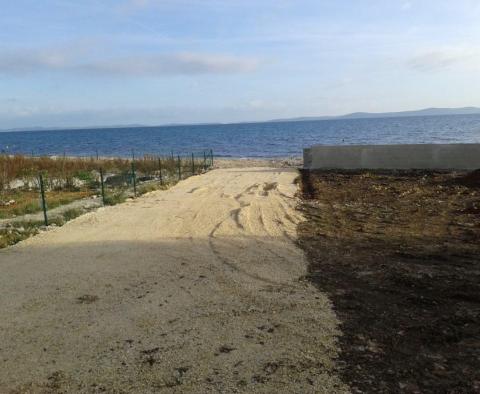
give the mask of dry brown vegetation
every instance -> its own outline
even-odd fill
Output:
[[[74,187],[73,178],[78,177],[82,178],[87,172],[97,171],[101,168],[106,172],[123,173],[130,172],[131,168],[132,160],[123,158],[103,158],[97,159],[93,158],[71,157],[30,157],[22,155],[2,155],[0,158],[0,191],[10,188],[11,183],[17,180],[29,180],[34,183],[37,182],[38,174],[43,173],[48,175],[48,179],[55,180],[62,180],[63,186]],[[135,167],[138,172],[142,174],[153,174],[159,171],[160,168],[167,173],[173,173],[177,171],[177,158],[167,157],[167,158],[150,155],[146,155],[135,159]],[[191,172],[192,165],[191,162],[191,157],[181,157],[181,162],[182,172]],[[196,172],[205,166],[203,157],[196,157],[195,162]]]
[[[66,205],[93,195],[101,196],[100,170],[103,170],[105,195],[103,201],[104,205],[114,205],[120,203],[133,196],[133,171],[135,171],[135,183],[137,196],[156,189],[165,188],[178,181],[180,175],[182,179],[201,172],[211,163],[202,153],[195,158],[192,164],[192,156],[184,157],[163,157],[148,155],[138,158],[132,163],[132,159],[116,158],[49,157],[30,157],[22,155],[0,155],[0,248],[13,244],[35,233],[38,226],[44,223],[39,214],[27,217],[23,215],[39,213],[42,209],[39,175],[42,174],[45,192],[47,211],[61,206],[65,207],[49,223],[60,225],[69,220],[71,212],[78,208]],[[15,224],[21,227],[28,227],[29,231],[22,231],[6,226]]]
[[[8,218],[40,211],[41,207],[39,192],[36,190],[14,190],[3,193],[3,198],[8,201],[15,201],[15,203],[10,205],[0,205],[0,219]],[[70,191],[59,190],[57,191],[50,191],[46,192],[46,198],[48,202],[48,208],[52,209],[59,206],[68,204],[76,200],[90,196],[93,192],[88,190]]]

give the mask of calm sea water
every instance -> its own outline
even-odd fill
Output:
[[[280,157],[301,156],[303,148],[316,144],[334,145],[347,144],[391,144],[414,143],[467,143],[480,142],[480,115],[455,115],[451,116],[438,116],[366,119],[349,119],[299,122],[277,122],[244,124],[146,127],[102,129],[38,131],[24,132],[0,132],[0,150],[9,153],[19,153],[40,155],[45,154],[52,155],[65,153],[71,156],[94,156],[97,150],[101,156],[129,156],[134,148],[136,155],[149,154],[168,154],[172,152],[183,154],[213,149],[214,155],[228,157]]]

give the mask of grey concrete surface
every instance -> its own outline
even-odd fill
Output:
[[[304,149],[304,169],[456,169],[471,170],[480,168],[480,144],[409,144],[407,145],[356,145],[334,146],[317,145]]]

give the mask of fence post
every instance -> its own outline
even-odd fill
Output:
[[[159,171],[160,185],[163,185],[162,168],[161,162],[161,158],[159,156],[158,159],[158,163]]]
[[[211,164],[212,168],[214,164],[213,154],[213,151],[214,150],[210,149]]]
[[[136,177],[134,161],[132,161],[131,166],[132,172],[132,176],[134,192],[134,197],[138,196],[137,195],[136,181]]]
[[[177,155],[178,163],[178,179],[180,182],[181,178],[181,162],[180,157],[181,156]]]
[[[206,171],[207,167],[206,153],[204,150],[203,154],[204,158],[204,166],[203,164],[204,168],[204,171]]]
[[[100,174],[101,186],[102,202],[104,206],[105,204],[105,196],[104,183],[104,179],[103,170],[104,169],[100,168]]]
[[[195,166],[194,157],[194,153],[192,153],[192,175],[195,175]]]
[[[66,175],[65,166],[66,156],[66,152],[64,149],[63,153],[62,166],[62,177],[65,183],[64,187],[68,187],[68,181]]]
[[[41,193],[42,207],[44,216],[44,220],[45,226],[48,226],[48,224],[47,209],[46,202],[44,186],[43,177],[41,173],[40,172],[39,177],[40,189]]]

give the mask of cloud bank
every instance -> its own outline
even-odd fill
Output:
[[[245,73],[255,71],[260,63],[256,59],[214,54],[183,53],[143,55],[134,55],[123,57],[85,61],[78,59],[69,51],[24,51],[26,50],[0,54],[0,74],[9,75],[18,75],[42,72],[59,72],[93,76],[159,77],[177,75],[220,74]]]
[[[88,74],[144,76],[180,75],[213,74],[245,73],[253,71],[257,68],[258,62],[252,59],[245,59],[220,55],[204,55],[189,53],[183,53],[171,55],[159,55],[136,57],[128,57],[82,65],[76,67],[77,70]]]
[[[480,66],[480,48],[474,48],[457,47],[453,48],[443,48],[422,53],[419,54],[409,59],[408,63],[409,67],[422,72],[438,71],[455,66],[466,68],[474,68],[478,69]]]

